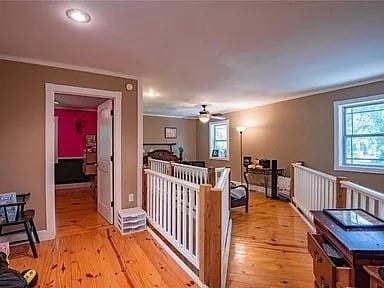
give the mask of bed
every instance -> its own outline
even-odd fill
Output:
[[[143,157],[143,165],[148,165],[148,158],[149,158],[166,161],[180,162],[180,160],[178,156],[177,156],[172,152],[168,150],[163,149],[159,149],[146,153],[148,154]]]

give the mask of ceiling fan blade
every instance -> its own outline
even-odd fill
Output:
[[[215,114],[211,114],[211,118],[214,119],[220,120],[224,120],[227,118],[222,114],[219,113]]]

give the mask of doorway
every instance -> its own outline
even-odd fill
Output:
[[[47,230],[43,232],[45,239],[53,239],[56,235],[56,215],[60,217],[58,225],[84,227],[106,223],[113,224],[116,213],[120,209],[121,189],[121,165],[120,161],[121,149],[121,92],[109,91],[51,84],[47,82],[46,87],[46,208]],[[56,143],[60,144],[60,130],[56,135],[55,126],[60,129],[60,117],[54,118],[60,114],[62,115],[69,112],[75,115],[85,114],[72,120],[69,125],[73,132],[79,134],[85,147],[69,147],[76,144],[74,139],[66,139],[65,144],[70,148],[74,148],[77,152],[76,156],[70,155],[67,160],[63,148],[55,149]],[[55,174],[55,166],[65,166],[60,168],[64,172],[69,161],[73,166],[68,176],[75,183],[57,183],[59,189],[55,190],[55,181],[63,182],[63,175]],[[97,130],[90,133],[86,128],[85,112],[92,112],[86,110],[92,110],[97,118]],[[79,213],[79,219],[68,218],[64,215],[75,215]],[[84,216],[85,211],[92,214],[90,218]],[[86,181],[83,179],[93,181],[93,185]],[[80,174],[79,165],[82,165]],[[54,136],[59,135],[59,140]],[[93,177],[96,173],[99,177]],[[87,123],[91,126],[96,124]],[[56,203],[58,210],[56,214]],[[81,149],[81,156],[78,154]],[[86,160],[91,157],[91,161]],[[60,234],[65,233],[60,230]]]

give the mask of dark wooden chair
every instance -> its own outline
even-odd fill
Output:
[[[20,243],[29,242],[33,255],[36,259],[38,257],[34,236],[34,234],[36,238],[37,232],[35,233],[36,229],[32,228],[33,218],[32,213],[27,210],[23,211],[27,201],[21,201],[17,200],[15,203],[11,203],[5,204],[0,205],[1,216],[0,225],[0,236],[4,236],[9,235],[25,232],[27,236],[27,239],[24,239],[15,241],[11,241],[10,244],[16,244]],[[2,232],[4,227],[9,227],[10,231],[6,232]],[[17,230],[12,230],[12,227],[16,227]],[[22,225],[23,229],[17,229]],[[37,236],[36,241],[39,241]]]
[[[36,242],[40,244],[40,240],[37,231],[34,221],[35,211],[34,209],[27,209],[25,210],[24,211],[24,216],[29,222],[31,226],[34,237]],[[29,199],[30,201],[31,194],[29,193],[25,193],[23,194],[17,194],[16,197],[17,201],[20,202],[24,202],[28,203]]]
[[[244,206],[245,208],[245,212],[248,213],[249,205],[249,191],[247,186],[245,185],[238,185],[233,182],[231,182],[230,185],[230,208],[235,208]],[[244,190],[245,192],[243,197],[239,199],[237,199],[231,196],[231,190],[233,189],[237,189],[240,188]]]

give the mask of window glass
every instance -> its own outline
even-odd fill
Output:
[[[227,120],[225,121],[215,122],[211,122],[209,123],[210,127],[210,158],[215,159],[219,159],[228,160],[228,122]]]
[[[343,112],[343,157],[345,165],[370,166],[379,166],[384,167],[384,103],[377,103],[373,104],[369,103],[360,103],[353,106],[344,107]]]

